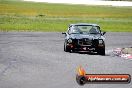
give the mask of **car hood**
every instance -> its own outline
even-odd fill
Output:
[[[104,39],[104,37],[99,34],[86,34],[88,35],[80,34],[71,34],[69,37],[73,39],[80,39],[87,38],[92,40],[93,39]]]

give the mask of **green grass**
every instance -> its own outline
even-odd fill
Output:
[[[10,1],[0,0],[0,31],[52,31],[56,32],[55,31],[61,32],[62,31],[66,31],[69,24],[72,23],[85,23],[83,22],[90,23],[95,23],[100,25],[103,31],[120,32],[132,32],[132,7],[122,7],[102,6],[96,6],[76,5],[71,5],[59,4],[39,3],[28,2],[16,1]]]

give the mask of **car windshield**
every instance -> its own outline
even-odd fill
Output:
[[[70,29],[69,34],[80,34],[80,29],[78,27],[72,26]]]
[[[86,25],[77,25],[73,27],[72,26],[72,31],[70,32],[74,33],[87,34],[99,34],[100,32],[100,30],[98,26]]]

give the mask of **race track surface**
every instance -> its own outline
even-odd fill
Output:
[[[132,75],[132,60],[126,59],[120,57],[114,56],[111,51],[115,48],[124,47],[132,47],[132,33],[113,33],[109,32],[105,35],[106,39],[106,56],[94,55],[89,54],[71,53],[67,53],[63,51],[64,35],[60,34],[62,33],[40,32],[1,32],[0,35],[0,88],[132,88],[132,82],[129,84],[87,84],[83,86],[78,85],[75,78],[76,76],[76,71],[78,66],[81,65],[85,69],[88,74],[110,74],[108,73],[117,74],[128,74]]]

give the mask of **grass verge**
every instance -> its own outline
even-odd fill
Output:
[[[122,7],[102,6],[96,6],[76,5],[71,5],[59,4],[39,3],[30,2],[14,1],[10,1],[0,0],[0,31],[45,31],[50,32],[50,31],[54,32],[58,31],[59,32],[66,31],[69,24],[72,23],[85,23],[83,22],[90,23],[95,23],[100,25],[103,31],[118,32],[132,32],[132,7]]]

